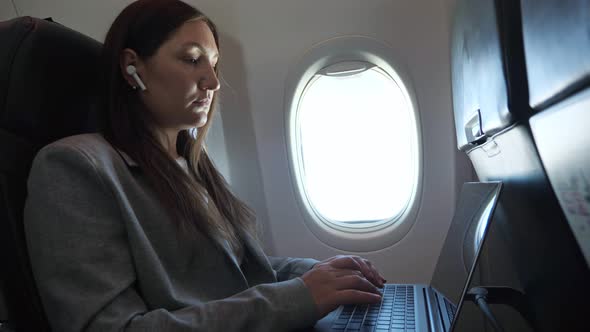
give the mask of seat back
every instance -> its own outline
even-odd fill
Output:
[[[481,144],[498,133],[530,116],[523,53],[522,40],[517,33],[520,29],[518,2],[486,0],[458,1],[454,15],[452,46],[453,105],[458,146],[460,150],[467,151]]]
[[[452,73],[455,121],[459,148],[467,153],[481,181],[502,181],[505,187],[496,211],[494,223],[499,226],[501,239],[493,243],[505,243],[516,272],[504,271],[509,268],[498,256],[490,255],[487,277],[482,277],[482,284],[494,285],[506,275],[517,275],[516,283],[525,293],[535,330],[548,331],[581,327],[585,303],[572,294],[590,295],[590,273],[545,171],[544,160],[542,161],[528,122],[536,111],[529,103],[529,79],[527,79],[528,49],[525,55],[523,36],[523,11],[518,0],[459,0],[454,17],[452,53]],[[531,7],[537,6],[538,0],[529,0]],[[545,57],[546,53],[532,51],[539,57]],[[554,41],[546,47],[555,47],[560,42]],[[546,0],[555,3],[563,3],[561,0]],[[555,29],[550,23],[545,29]],[[532,97],[537,91],[531,91]]]
[[[20,331],[48,331],[49,327],[36,288],[29,261],[23,227],[23,209],[26,196],[26,182],[33,158],[41,147],[62,137],[97,130],[97,111],[92,106],[96,100],[93,96],[96,90],[97,67],[101,44],[90,38],[56,23],[31,17],[22,17],[0,23],[0,115],[0,247],[2,291],[5,295],[9,321]]]
[[[590,0],[551,1],[545,0],[522,0],[523,14],[524,38],[529,86],[531,93],[530,102],[537,114],[531,118],[530,123],[537,147],[553,188],[586,260],[590,266],[590,131],[588,127],[590,123]]]

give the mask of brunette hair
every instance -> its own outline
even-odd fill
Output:
[[[197,231],[212,239],[219,246],[227,240],[234,251],[242,246],[241,233],[247,232],[257,240],[255,217],[253,211],[231,192],[226,181],[217,170],[206,152],[204,141],[216,110],[217,92],[213,98],[206,125],[198,129],[197,134],[189,130],[180,131],[177,140],[177,152],[187,160],[190,175],[184,172],[172,157],[168,155],[151,130],[151,119],[148,111],[135,90],[131,89],[121,73],[120,62],[122,52],[126,47],[134,50],[140,58],[147,59],[153,56],[159,48],[184,23],[191,20],[203,20],[211,30],[219,49],[218,31],[212,21],[195,8],[179,0],[138,0],[124,9],[115,20],[108,32],[104,43],[102,55],[103,91],[102,102],[106,112],[102,127],[102,134],[112,145],[128,154],[139,166],[168,213],[183,233]],[[218,65],[214,71],[218,75]]]

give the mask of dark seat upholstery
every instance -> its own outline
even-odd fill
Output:
[[[590,272],[547,175],[545,166],[536,144],[537,134],[533,137],[529,120],[538,111],[529,104],[529,85],[535,100],[539,94],[529,80],[538,78],[527,77],[527,65],[532,51],[537,59],[552,55],[541,48],[536,50],[526,48],[523,39],[523,11],[518,0],[458,0],[453,26],[452,69],[454,108],[458,147],[467,153],[481,181],[502,181],[505,187],[493,222],[501,226],[502,243],[506,244],[521,288],[525,293],[533,327],[539,331],[575,330],[582,326],[588,308],[586,299],[590,294]],[[585,39],[579,34],[553,32],[559,27],[547,21],[548,17],[568,18],[555,12],[548,11],[537,17],[544,30],[539,36],[553,35],[557,39],[537,41],[534,45],[545,45],[547,49],[558,50],[562,36],[569,34],[575,44],[588,42],[587,29]],[[493,285],[503,278],[494,278],[509,268],[501,261],[490,261],[488,284]],[[561,7],[576,2],[588,4],[588,0],[541,0]],[[529,4],[532,9],[538,7],[539,0],[522,0],[523,4]],[[569,144],[566,139],[555,143],[562,146]],[[553,68],[554,62],[536,69]],[[558,76],[553,83],[561,81]]]
[[[29,262],[23,228],[23,208],[26,196],[26,181],[33,157],[42,146],[62,137],[97,130],[97,113],[94,106],[98,63],[101,43],[56,23],[31,17],[21,17],[0,23],[0,126],[0,243],[2,291],[7,299],[9,321],[21,331],[45,331],[50,330],[36,290]]]

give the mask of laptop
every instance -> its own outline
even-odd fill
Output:
[[[373,305],[349,305],[341,306],[317,322],[311,331],[332,332],[358,331],[367,332],[396,332],[451,331],[455,318],[458,314],[462,300],[466,292],[490,222],[501,190],[501,182],[470,182],[463,185],[456,210],[433,275],[431,285],[415,284],[387,284],[382,288],[383,298],[381,303]]]

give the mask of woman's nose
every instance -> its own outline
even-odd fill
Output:
[[[210,90],[215,91],[219,90],[220,86],[220,83],[215,72],[213,68],[210,68],[207,73],[203,76],[199,82],[199,88],[202,90]]]

